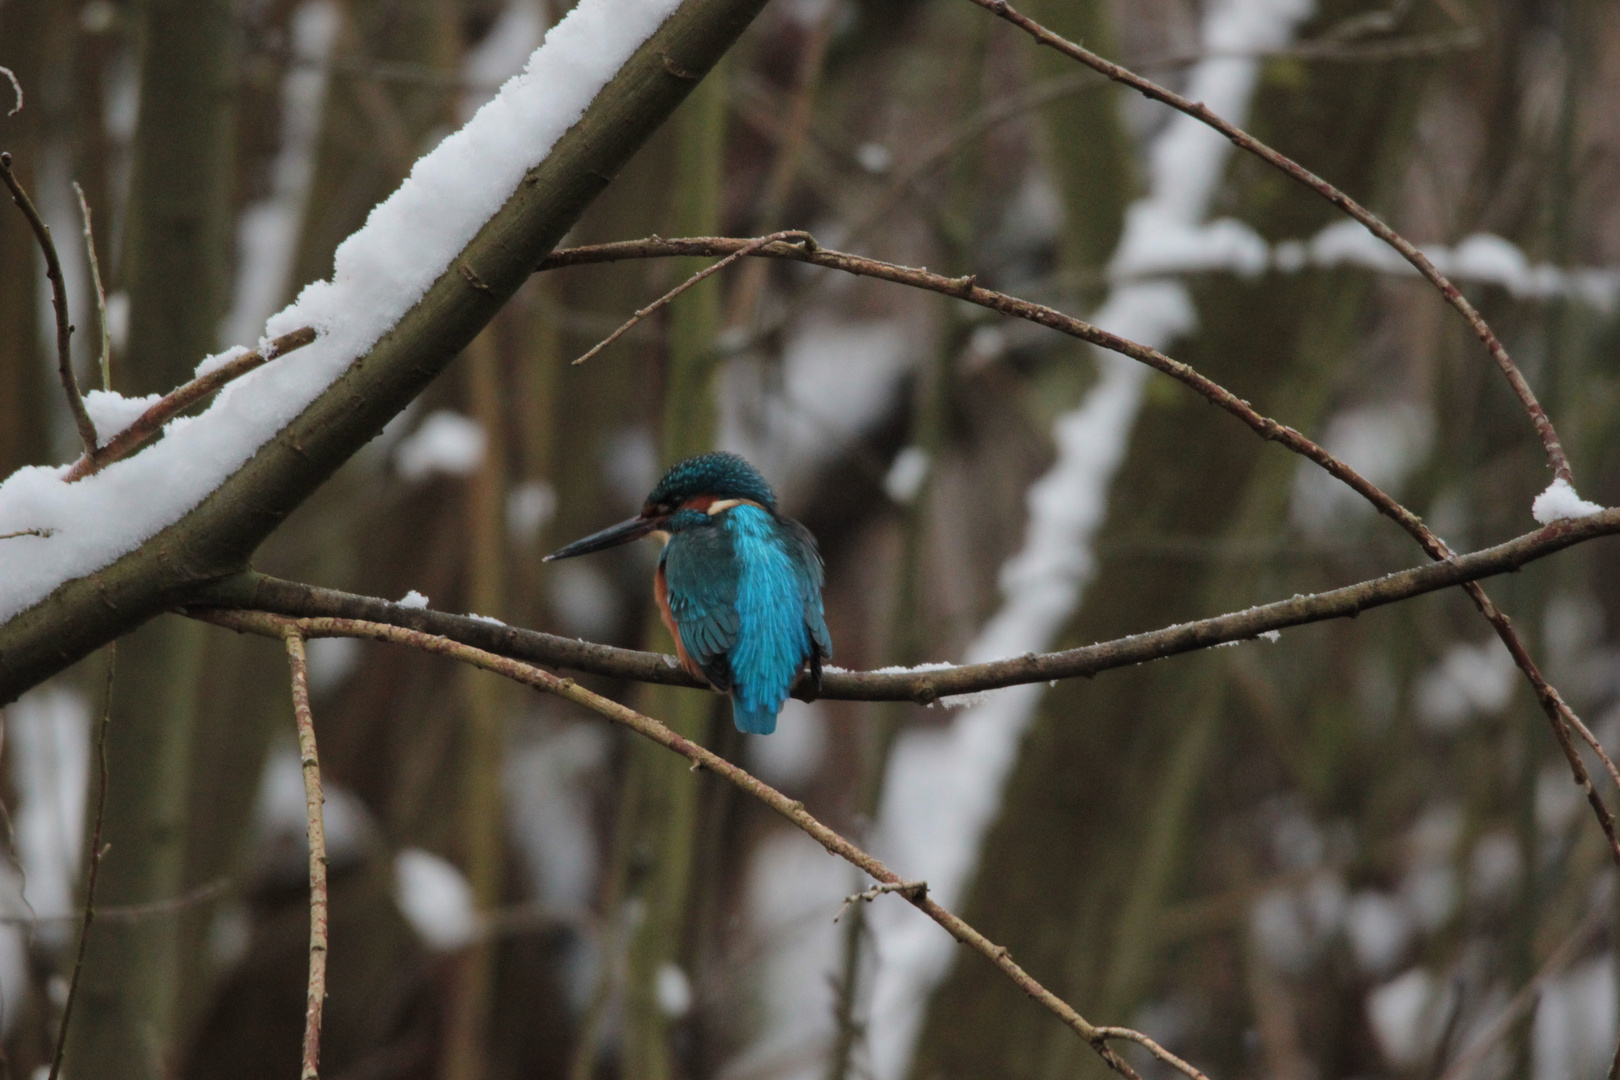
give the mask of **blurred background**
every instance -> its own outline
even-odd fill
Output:
[[[1263,641],[947,707],[790,702],[774,737],[743,740],[714,695],[604,683],[596,689],[669,721],[783,789],[964,916],[1095,1022],[1137,1025],[1219,1079],[1587,1080],[1606,1073],[1616,1029],[1614,868],[1524,681],[1463,595],[1446,593]],[[567,363],[702,262],[666,260],[557,271],[534,278],[439,381],[275,534],[257,566],[288,577],[621,645],[668,649],[651,607],[652,545],[542,567],[539,555],[634,511],[667,463],[715,445],[747,454],[821,541],[836,663],[855,668],[988,658],[1083,644],[1357,580],[1423,561],[1414,544],[1329,480],[1176,385],[1044,330],[931,294],[763,260],[714,276],[582,368]],[[323,1072],[344,1078],[1028,1078],[1104,1075],[1089,1047],[894,897],[832,917],[864,881],[762,807],[577,709],[417,653],[343,640],[311,643],[334,899]],[[1548,473],[1530,426],[1482,349],[1438,295],[1320,199],[1167,110],[1110,86],[963,0],[778,0],[592,207],[566,243],[810,228],[821,243],[960,276],[1086,317],[1167,350],[1344,456],[1464,550],[1524,533]],[[27,94],[0,132],[63,250],[83,382],[96,386],[97,329],[73,181],[93,208],[117,390],[131,396],[172,388],[208,353],[257,336],[423,154],[522,67],[564,0],[0,0],[0,57]],[[1496,327],[1559,425],[1586,498],[1620,504],[1620,8],[1603,0],[1030,0],[1031,15],[1210,105],[1359,198],[1432,253]],[[291,1078],[297,1071],[308,936],[304,804],[280,646],[166,617],[119,643],[109,748],[107,850],[65,1076]],[[44,1076],[72,968],[106,660],[97,657],[5,709],[0,1019],[8,1074]],[[1620,750],[1620,566],[1602,541],[1488,583],[1565,697]],[[55,384],[44,268],[19,214],[0,213],[0,473],[76,454]]]

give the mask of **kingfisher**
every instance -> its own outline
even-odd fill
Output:
[[[739,455],[715,451],[689,458],[672,466],[648,496],[639,515],[570,544],[545,557],[546,562],[597,552],[650,535],[663,543],[653,583],[655,600],[684,668],[731,698],[734,723],[741,732],[764,735],[775,731],[778,712],[805,665],[819,691],[822,662],[833,654],[821,596],[825,571],[814,537],[806,527],[778,512],[775,495],[760,473]]]

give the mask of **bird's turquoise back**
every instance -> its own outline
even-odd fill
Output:
[[[769,735],[775,728],[777,715],[806,659],[817,661],[832,652],[821,603],[822,565],[812,539],[804,528],[759,507],[745,504],[729,508],[702,525],[673,533],[663,558],[670,613],[680,633],[682,646],[717,688],[731,692],[735,725],[744,732]]]

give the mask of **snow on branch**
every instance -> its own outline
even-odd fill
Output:
[[[25,467],[0,484],[0,533],[32,529],[51,532],[45,543],[0,546],[0,620],[7,620],[44,599],[59,586],[107,566],[184,516],[240,468],[370,349],[410,311],[592,102],[617,71],[678,6],[678,0],[585,0],[550,31],[525,68],[465,125],[417,162],[409,177],[336,252],[333,277],[306,287],[294,303],[270,319],[259,344],[309,326],[320,335],[314,343],[229,385],[200,416],[170,420],[161,441],[74,484],[63,483],[68,467]]]

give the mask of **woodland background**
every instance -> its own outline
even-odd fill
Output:
[[[1134,1024],[1217,1077],[1595,1078],[1607,1068],[1617,1024],[1612,868],[1525,685],[1462,596],[1451,591],[1336,623],[958,709],[847,702],[790,703],[777,736],[743,743],[712,696],[616,684],[596,689],[677,723],[790,793],[847,836],[916,853],[964,916],[1095,1021]],[[716,444],[745,451],[822,543],[836,663],[853,668],[961,659],[1004,605],[1003,567],[1025,546],[1032,486],[1059,462],[1064,418],[1093,422],[1097,525],[1034,580],[1062,648],[1329,587],[1422,561],[1389,524],[1159,375],[1124,405],[1092,397],[1109,376],[1079,343],[944,298],[759,260],[713,277],[583,368],[566,363],[699,263],[643,261],[538,274],[430,392],[296,514],[259,555],[260,569],[310,581],[622,645],[657,645],[647,549],[542,567],[539,555],[636,509],[665,463]],[[761,806],[592,716],[415,652],[326,640],[311,644],[333,880],[331,983],[322,1063],[329,1077],[1021,1077],[1103,1075],[1088,1047],[892,896],[831,919],[862,882]],[[87,382],[96,340],[71,180],[84,186],[109,287],[114,387],[129,395],[170,389],[220,345],[251,340],[426,150],[517,69],[559,10],[546,0],[0,0],[0,57],[28,94],[0,132],[64,250]],[[964,0],[778,0],[590,211],[566,243],[810,228],[822,243],[958,275],[1084,316],[1131,270],[1111,261],[1132,201],[1148,193],[1148,148],[1172,115],[1045,51]],[[1465,284],[1558,421],[1585,497],[1620,504],[1620,276],[1620,8],[1600,0],[1412,0],[1387,8],[1328,0],[1263,57],[1247,127],[1427,244],[1495,234],[1495,284]],[[165,616],[120,644],[112,723],[108,853],[67,1076],[293,1076],[303,1019],[307,918],[301,791],[280,647]],[[1411,276],[1234,246],[1165,256],[1197,312],[1167,349],[1358,465],[1464,551],[1524,532],[1547,474],[1533,433],[1468,328]],[[6,709],[3,777],[12,836],[0,952],[6,1066],[22,1077],[49,1060],[70,961],[102,665],[93,659]],[[1620,583],[1612,544],[1570,550],[1491,586],[1565,696],[1610,745],[1620,744]],[[0,472],[74,456],[74,432],[54,383],[43,267],[20,215],[0,213]],[[1174,87],[1209,50],[1195,2],[1037,0],[1035,18]],[[1252,159],[1230,158],[1207,210],[1272,242],[1307,241],[1337,220],[1330,206]],[[1538,971],[1531,1006],[1460,1073],[1447,1073]],[[126,829],[119,800],[142,783],[165,794],[163,828]],[[1570,288],[1534,287],[1539,265],[1597,271]],[[919,962],[903,919],[939,938]]]

